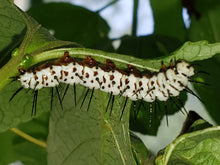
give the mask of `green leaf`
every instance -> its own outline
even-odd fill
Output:
[[[195,7],[196,11],[200,14],[200,17],[197,18],[193,16],[191,16],[191,23],[188,34],[189,38],[191,41],[206,40],[210,42],[219,42],[220,40],[220,24],[219,20],[220,10],[220,1],[216,0],[208,0],[210,1],[203,0],[199,0],[201,1],[196,1]]]
[[[218,59],[219,55],[215,57],[214,58],[202,61],[199,64],[203,67],[196,67],[196,70],[201,71],[199,70],[203,70],[210,74],[209,75],[205,74],[199,74],[192,79],[203,82],[211,84],[209,85],[205,85],[193,83],[194,88],[204,102],[204,105],[206,108],[211,117],[215,120],[216,123],[220,124],[220,119],[219,117],[220,113],[219,109],[220,105],[219,99],[220,93],[220,88],[219,84],[220,78],[220,71],[219,73],[220,67],[220,62]]]
[[[191,23],[188,34],[190,40],[194,41],[203,40],[203,39],[207,40],[211,42],[216,42],[220,41],[220,24],[219,20],[220,10],[220,1],[216,0],[211,0],[209,1],[203,0],[198,1],[200,2],[196,1],[195,7],[196,11],[201,15],[197,18],[193,16],[191,16]],[[197,70],[203,70],[211,74],[209,75],[211,76],[199,74],[195,79],[205,82],[210,84],[210,86],[204,86],[197,84],[193,84],[196,91],[204,102],[205,102],[204,106],[205,106],[208,112],[212,117],[219,125],[220,121],[220,120],[218,116],[220,115],[219,109],[220,105],[219,99],[220,91],[219,80],[220,82],[220,73],[218,72],[220,69],[220,63],[219,56],[212,59],[206,60],[199,63],[202,67],[198,67]]]
[[[16,144],[15,149],[15,150],[18,155],[18,158],[20,161],[21,159],[24,164],[38,165],[40,164],[42,165],[46,165],[46,155],[47,153],[45,149],[38,146],[32,143],[25,141],[25,142],[18,144]]]
[[[130,135],[131,142],[132,148],[133,153],[135,158],[138,165],[147,164],[145,165],[151,164],[153,165],[154,164],[154,160],[155,158],[153,154],[149,151],[147,149],[143,142],[135,135],[131,132]]]
[[[10,103],[9,100],[18,88],[22,87],[21,86],[19,82],[14,82],[9,84],[8,84],[4,89],[0,91],[0,124],[0,132],[4,132],[10,128],[17,126],[18,124],[26,122],[33,119],[31,115],[32,107],[32,102],[34,97],[34,93],[33,92],[26,89],[21,90],[14,98]],[[39,117],[43,112],[45,112],[49,111],[50,107],[51,106],[47,103],[50,102],[50,90],[45,88],[40,91],[39,90],[37,109],[37,113],[35,117]]]
[[[179,0],[171,0],[167,1],[155,0],[151,0],[151,6],[153,10],[154,22],[155,23],[154,32],[155,34],[159,34],[176,38],[180,40],[181,41],[185,41],[186,39],[186,30],[183,22],[182,15],[182,8],[181,1]]]
[[[183,134],[195,131],[204,129],[212,126],[212,125],[200,117],[197,113],[193,111],[189,111],[189,114],[188,112],[187,117],[185,121],[182,129],[180,134],[179,135],[179,136]]]
[[[42,52],[49,49],[54,49],[58,47],[63,47],[70,46],[74,48],[75,44],[71,42],[61,41],[57,40],[52,36],[49,33],[46,29],[41,27],[37,22],[27,15],[21,11],[17,12],[22,16],[27,25],[27,32],[22,43],[19,48],[16,49],[16,55],[11,58],[7,64],[2,67],[0,71],[1,87],[6,87],[0,91],[0,117],[1,121],[0,128],[0,132],[2,132],[21,123],[26,122],[32,119],[31,114],[33,96],[31,92],[29,92],[25,89],[18,93],[15,99],[13,99],[9,104],[9,100],[16,91],[20,87],[19,83],[15,82],[8,84],[10,82],[14,79],[10,78],[19,74],[18,70],[18,66],[28,67],[32,62],[32,56],[26,53],[34,52],[37,53]],[[41,102],[42,99],[42,104],[39,105],[39,109],[37,116],[43,112],[49,110],[49,105],[44,103],[43,104],[44,100],[48,101],[47,97],[48,97],[49,93],[47,88],[44,94],[44,90],[39,93],[39,97],[38,101]],[[10,7],[16,11],[18,10],[14,7]],[[44,105],[44,108],[40,108],[41,105]]]
[[[109,27],[105,21],[100,17],[98,13],[90,11],[84,8],[66,3],[49,3],[45,4],[36,5],[29,10],[28,13],[41,23],[45,27],[49,29],[54,32],[55,37],[63,40],[72,41],[76,42],[88,48],[94,48],[98,49],[111,50],[112,48],[110,41],[108,38]]]
[[[8,131],[7,132],[1,133],[0,134],[0,147],[1,145],[0,152],[1,156],[0,161],[1,164],[8,164],[17,160],[20,160],[19,156],[18,156],[14,150],[13,141],[13,140],[15,136],[12,132]]]
[[[33,143],[29,142],[15,134],[9,131],[5,131],[7,132],[0,133],[0,156],[1,154],[0,160],[0,164],[8,164],[19,160],[23,163],[28,164],[38,165],[39,164],[46,164],[46,157],[47,153],[45,149],[40,147]],[[18,126],[19,129],[38,139],[43,140],[45,141],[47,137],[48,131],[48,115],[44,114],[37,119]]]
[[[209,164],[216,165],[220,164],[220,156],[219,152],[220,142],[220,126],[215,126],[217,127],[212,127],[202,130],[197,131],[190,133],[185,134],[177,138],[175,141],[168,145],[163,153],[157,157],[156,162],[157,165],[178,164]]]
[[[193,123],[189,129],[188,132],[191,132],[204,129],[213,126],[207,122],[203,119],[199,119]]]
[[[8,62],[7,64],[3,66],[0,70],[0,78],[1,80],[0,85],[0,89],[4,86],[11,81],[11,77],[14,77],[19,74],[18,69],[18,67],[23,66],[21,67],[26,68],[30,67],[31,61],[26,59],[32,59],[29,53],[36,52],[34,53],[39,53],[49,49],[49,50],[61,47],[74,47],[78,46],[74,43],[65,41],[61,41],[57,40],[44,28],[39,25],[36,21],[26,14],[19,10],[19,14],[23,17],[23,19],[25,22],[27,27],[27,31],[25,35],[24,39],[19,48],[16,48],[17,55],[12,57]],[[13,9],[16,11],[18,10],[14,5]]]
[[[50,33],[47,29],[43,27],[39,24],[32,18],[25,13],[21,13],[25,16],[25,20],[27,24],[28,29],[24,39],[22,43],[18,49],[18,53],[17,57],[23,58],[21,64],[21,65],[23,68],[27,68],[31,66],[27,65],[22,65],[23,60],[24,62],[24,57],[28,55],[28,57],[30,53],[39,53],[44,51],[53,49],[61,47],[77,47],[79,46],[75,43],[67,41],[64,41],[58,40],[53,36]]]
[[[135,110],[134,109],[134,102],[132,105],[130,111],[130,121],[129,119],[130,124],[130,128],[132,131],[136,131],[141,133],[144,134],[152,135],[156,135],[159,127],[164,116],[166,115],[165,106],[164,102],[162,102],[158,101],[151,104],[146,102],[137,101],[136,103]],[[174,97],[172,97],[172,100],[170,99],[166,102],[167,112],[168,115],[170,115],[180,111],[179,101]],[[186,94],[185,92],[181,92],[179,96],[180,100],[181,100],[181,104],[184,104],[187,98]],[[168,120],[167,118],[167,125],[169,125]],[[150,107],[152,108],[152,112],[150,111]]]
[[[6,0],[0,0],[0,5],[1,3],[0,10],[0,67],[9,60],[10,56],[9,54],[11,50],[21,42],[24,35],[25,27],[25,22],[23,19],[23,18],[16,8],[10,1]]]
[[[80,46],[75,43],[69,41],[65,41],[57,40],[47,29],[43,27],[31,17],[26,14],[27,13],[21,13],[24,15],[28,30],[22,43],[19,48],[19,56],[23,57],[24,56],[31,53],[36,52],[38,53],[44,51],[61,47],[76,47]]]
[[[150,58],[154,58],[167,55],[174,51],[183,44],[178,40],[174,38],[160,35],[154,35],[156,34],[153,35],[137,37],[133,37],[129,36],[122,37],[120,46],[117,51],[119,53],[126,54],[137,57],[142,58],[148,59]]]
[[[73,96],[71,92],[66,95],[67,99],[63,100],[64,112],[59,111],[61,106],[58,103],[57,93],[54,97],[54,106],[50,119],[50,133],[48,139],[48,164],[62,163],[67,164],[74,162],[78,164],[84,164],[86,159],[87,163],[98,164],[102,163],[109,164],[134,164],[136,163],[133,157],[129,136],[129,128],[128,124],[129,118],[130,101],[128,102],[123,116],[122,121],[119,120],[123,106],[123,98],[116,97],[112,114],[110,117],[105,111],[108,99],[107,94],[100,91],[95,91],[92,100],[89,112],[86,112],[89,99],[88,98],[80,111],[80,104],[84,95],[83,88],[77,85],[77,99],[78,97],[77,107],[75,108],[73,102]],[[9,77],[16,76],[19,74],[17,68],[20,64],[24,69],[34,65],[51,60],[61,58],[65,51],[69,51],[70,55],[75,58],[84,58],[89,55],[95,58],[98,62],[105,63],[106,59],[112,60],[120,68],[126,68],[127,63],[133,65],[142,70],[148,69],[151,71],[159,71],[162,59],[167,65],[171,59],[184,59],[190,62],[207,59],[212,57],[216,54],[220,52],[220,43],[210,44],[204,41],[192,43],[190,42],[185,43],[181,48],[172,54],[167,56],[145,60],[129,56],[82,48],[75,48],[75,44],[68,42],[57,41],[49,32],[28,16],[23,13],[27,26],[27,30],[24,40],[18,49],[18,53],[0,70],[0,88],[2,89],[0,92],[0,118],[1,120],[0,131],[4,131],[21,123],[31,120],[30,111],[32,107],[33,93],[29,92],[25,89],[18,93],[9,105],[8,100],[20,86],[19,82],[14,82],[5,86],[10,81]],[[50,104],[47,104],[51,101],[49,89],[43,89],[39,92],[37,108],[37,117],[50,109]],[[168,54],[169,50],[164,49],[163,44],[159,44],[158,46],[161,53]],[[104,35],[104,39],[101,36],[96,43],[104,41],[107,35],[107,31],[103,31]],[[87,10],[79,8],[81,11],[86,13]],[[93,44],[91,47],[95,47]]]
[[[73,163],[78,165],[85,164],[94,164],[92,165],[100,164],[133,165],[135,163],[130,146],[129,126],[128,122],[129,118],[129,103],[126,107],[122,118],[120,121],[120,117],[123,106],[123,98],[116,96],[111,117],[109,114],[111,109],[109,108],[106,114],[105,111],[109,95],[98,90],[95,90],[89,110],[88,112],[87,109],[89,99],[88,97],[80,110],[81,101],[85,94],[85,88],[79,85],[76,86],[77,92],[76,96],[77,98],[77,105],[75,108],[73,101],[73,89],[71,86],[64,99],[63,104],[64,109],[62,112],[57,99],[50,117],[50,130],[47,143],[48,149],[48,165],[53,164],[63,164],[68,165]],[[91,90],[88,96],[90,98]]]

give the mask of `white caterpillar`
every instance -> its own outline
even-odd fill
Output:
[[[44,66],[40,68],[25,71],[20,75],[18,79],[23,87],[24,88],[29,88],[35,90],[35,91],[45,87],[55,87],[59,85],[59,83],[64,83],[72,85],[76,84],[80,84],[91,89],[99,89],[112,95],[121,95],[134,101],[139,100],[143,100],[147,102],[153,102],[156,100],[163,101],[167,101],[170,97],[174,97],[179,95],[180,91],[184,90],[187,86],[189,81],[189,77],[194,76],[194,68],[187,63],[183,60],[179,61],[174,65],[170,64],[171,65],[167,68],[162,63],[162,67],[161,71],[150,76],[146,74],[138,74],[136,69],[130,66],[129,72],[125,72],[120,70],[116,68],[113,62],[107,60],[106,66],[101,66],[97,65],[95,60],[90,57],[83,61],[74,61],[69,55],[67,51],[64,56],[60,62]]]

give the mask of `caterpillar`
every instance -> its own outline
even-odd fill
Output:
[[[90,88],[92,91],[87,109],[88,111],[95,88],[110,94],[106,110],[107,110],[112,100],[111,109],[112,110],[115,95],[120,95],[126,98],[123,108],[122,115],[128,99],[133,101],[142,100],[151,103],[158,100],[165,102],[170,98],[179,96],[180,92],[183,90],[187,90],[194,95],[187,86],[190,80],[189,78],[195,74],[194,67],[182,59],[175,62],[170,61],[169,67],[162,63],[160,71],[155,73],[143,72],[138,71],[135,67],[128,65],[127,70],[122,70],[116,67],[116,65],[111,61],[107,59],[105,65],[99,63],[89,55],[83,60],[75,59],[69,56],[69,52],[65,52],[63,57],[57,61],[49,62],[40,66],[26,70],[19,68],[20,74],[16,79],[21,82],[21,87],[14,93],[10,100],[22,89],[25,88],[34,90],[34,98],[32,112],[35,106],[35,114],[36,112],[37,96],[38,92],[41,88],[50,87],[52,88],[52,96],[54,86],[57,91],[60,103],[62,109],[62,99],[59,95],[59,92],[57,87],[60,83],[64,83],[68,85],[67,90],[69,85],[73,85],[75,90],[75,85],[80,84],[88,88],[81,105],[82,106]],[[76,97],[75,99],[75,105],[76,103]]]

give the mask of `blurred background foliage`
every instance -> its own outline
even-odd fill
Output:
[[[121,9],[117,4],[124,0],[101,0],[85,1],[85,3],[93,3],[93,6],[101,6],[97,9],[90,9],[74,4],[74,1],[68,1],[68,3],[63,3],[63,1],[55,1],[58,3],[46,3],[42,0],[31,0],[29,6],[27,13],[37,20],[41,24],[48,29],[57,38],[61,40],[73,41],[87,48],[98,49],[111,52],[126,54],[142,58],[153,58],[166,55],[174,51],[187,41],[195,41],[206,40],[212,43],[216,42],[220,42],[220,23],[219,19],[220,11],[220,0],[171,0],[167,1],[155,0],[151,0],[149,4],[152,10],[154,25],[152,34],[138,34],[138,29],[140,29],[138,22],[140,19],[138,13],[140,13],[140,0],[135,0],[130,2],[133,9],[128,11],[131,16],[132,20],[127,31],[123,35],[119,36],[111,34],[112,25],[110,26],[108,21],[103,18],[101,13],[107,10],[114,10],[109,14],[117,15],[117,11]],[[205,108],[207,112],[213,119],[215,123],[220,124],[220,113],[219,109],[220,105],[219,99],[220,91],[219,80],[220,82],[220,58],[217,56],[211,59],[199,62],[198,70],[203,70],[211,74],[210,76],[204,75],[196,75],[195,78],[212,84],[208,87],[198,84],[194,84],[194,88],[201,98],[205,103]],[[45,151],[22,139],[14,136],[11,132],[0,133],[0,146],[5,146],[0,148],[0,156],[1,154],[0,164],[6,164],[13,161],[20,160],[29,164],[46,164],[46,151]],[[130,130],[140,132],[143,134],[156,135],[165,112],[157,110],[150,114],[145,107],[149,107],[146,102],[146,105],[141,107],[137,116],[133,110],[133,106],[131,107],[130,122]],[[49,114],[43,114],[38,118],[17,127],[34,136],[42,138],[46,140],[48,129],[48,118]],[[21,40],[25,32],[19,33],[18,39],[9,48],[4,49],[2,54],[12,51],[11,47],[16,47]],[[172,104],[168,105],[168,114],[172,114],[179,109]],[[186,11],[189,16],[185,23],[183,17],[183,11]],[[25,147],[32,148],[34,154],[28,153]],[[7,145],[10,149],[10,153],[6,154],[4,149]],[[147,22],[140,28],[149,29]],[[184,102],[186,101],[186,93],[181,96]],[[39,128],[33,129],[40,126],[42,128],[39,132]],[[24,146],[23,152],[19,150]],[[7,56],[3,60],[8,61]],[[146,124],[151,120],[152,124]],[[115,22],[115,24],[120,24],[120,22]],[[41,156],[41,160],[37,159]],[[51,0],[49,2],[56,2]]]

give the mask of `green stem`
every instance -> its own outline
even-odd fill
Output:
[[[113,0],[113,1],[109,3],[100,9],[96,11],[96,13],[100,13],[101,12],[110,6],[116,3],[117,2],[119,1],[117,0]]]
[[[111,60],[112,61],[121,68],[126,68],[128,64],[131,65],[132,65],[140,69],[154,71],[158,71],[159,67],[160,69],[160,63],[158,69],[154,67],[151,67],[154,60],[152,61],[149,60],[145,62],[150,64],[148,65],[143,65],[143,59],[136,58],[131,56],[113,53],[104,52],[104,51],[90,49],[84,48],[59,48],[61,49],[56,49],[48,51],[46,51],[36,55],[33,55],[32,65],[34,65],[40,63],[40,62],[54,59],[58,59],[64,56],[64,52],[68,51],[70,55],[71,56],[75,58],[80,58],[82,59],[87,57],[88,56],[92,56],[97,61],[101,63],[105,63],[107,59]]]
[[[207,41],[200,41],[198,42],[187,42],[179,49],[170,55],[152,59],[142,59],[126,55],[119,54],[115,53],[111,53],[98,50],[89,49],[85,48],[63,48],[51,50],[36,54],[33,53],[32,56],[33,56],[32,65],[35,65],[43,61],[46,61],[54,59],[58,59],[62,57],[65,51],[68,51],[70,55],[74,58],[79,58],[83,59],[87,56],[91,56],[97,61],[104,64],[106,61],[106,59],[110,59],[112,61],[120,68],[127,68],[128,64],[138,68],[138,69],[143,70],[148,70],[152,72],[158,71],[161,67],[161,63],[159,62],[163,61],[165,65],[169,65],[170,60],[173,59],[184,59],[190,62],[207,59],[212,57],[213,56],[218,53],[220,53],[220,43],[209,44]]]
[[[151,72],[158,71],[161,67],[161,61],[163,61],[165,65],[169,65],[170,59],[184,59],[189,62],[207,59],[213,57],[215,54],[220,53],[220,43],[209,44],[207,41],[199,41],[197,42],[187,42],[179,49],[170,55],[163,57],[156,58],[152,59],[142,59],[126,55],[104,52],[104,51],[73,47],[69,48],[64,48],[54,49],[42,52],[36,51],[30,54],[33,57],[31,65],[28,67],[47,61],[63,57],[65,51],[68,51],[73,58],[79,58],[83,59],[87,56],[92,56],[98,62],[104,64],[106,61],[106,59],[110,59],[116,64],[118,68],[127,68],[128,64],[132,65],[136,67],[141,71],[146,70],[153,71]],[[18,71],[18,67],[22,62],[22,56],[18,55],[18,56],[14,57],[5,65],[0,69],[0,90],[11,81],[10,77],[18,76],[19,72]],[[27,67],[23,69],[28,69]]]
[[[46,148],[46,143],[35,138],[29,135],[22,131],[17,128],[11,128],[10,131],[14,133],[27,140],[41,147]]]
[[[137,30],[138,16],[138,6],[139,0],[133,0],[133,14],[132,29],[132,36],[136,36],[137,34]]]

